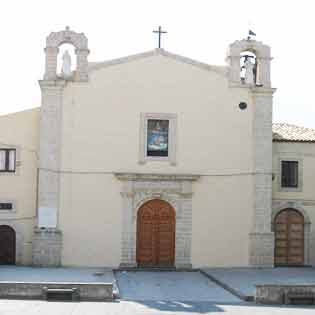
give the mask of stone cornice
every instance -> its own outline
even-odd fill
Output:
[[[228,66],[211,65],[201,62],[197,61],[193,59],[176,54],[157,48],[157,49],[137,54],[111,60],[103,62],[89,62],[89,71],[92,71],[104,68],[110,66],[124,63],[141,59],[158,55],[173,59],[177,61],[192,65],[204,70],[213,71],[221,75],[226,76],[228,71]]]
[[[64,80],[40,80],[38,81],[41,88],[62,88],[66,85],[66,81]]]
[[[257,87],[252,87],[251,89],[252,93],[257,94],[255,95],[264,94],[271,94],[275,93],[277,89],[276,88],[266,87],[261,87],[255,86]]]
[[[117,179],[124,181],[195,181],[199,179],[201,175],[183,174],[163,174],[141,173],[129,173],[117,172],[119,173],[114,173]]]
[[[259,86],[255,86],[241,83],[242,82],[230,82],[229,85],[230,88],[238,88],[249,89],[252,93],[257,94],[271,94],[275,93],[277,89],[275,88]]]

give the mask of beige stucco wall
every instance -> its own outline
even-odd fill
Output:
[[[104,266],[115,267],[119,265],[120,253],[121,221],[122,223],[119,185],[116,179],[111,175],[107,175],[101,174],[97,175],[79,174],[73,175],[69,174],[61,175],[61,198],[59,218],[59,226],[63,233],[62,264],[69,266]]]
[[[244,266],[248,266],[249,234],[252,228],[253,212],[252,202],[253,203],[252,176],[220,176],[218,177],[202,177],[195,185],[195,194],[193,200],[192,263],[194,267],[200,267],[209,266],[213,267]]]
[[[61,175],[61,187],[59,225],[64,234],[63,242],[62,263],[65,265],[118,266],[120,262],[122,219],[122,210],[121,183],[114,176],[114,172],[200,174],[202,178],[194,184],[193,209],[192,263],[194,267],[203,266],[239,266],[248,264],[248,234],[252,225],[253,193],[252,173],[253,158],[252,147],[253,113],[248,89],[229,88],[227,79],[224,74],[159,55],[123,63],[107,66],[91,72],[89,83],[68,83],[64,93],[62,121],[62,155],[61,170],[67,174]],[[151,161],[144,164],[139,163],[140,113],[173,113],[177,115],[177,159],[175,167],[168,162]],[[248,102],[248,109],[242,112],[237,105],[242,101]],[[206,241],[207,249],[201,250]]]
[[[13,211],[0,211],[0,224],[4,224],[9,225],[15,229],[17,245],[16,258],[18,264],[30,264],[32,260],[32,246],[33,228],[35,223],[36,209],[37,171],[38,132],[39,122],[39,108],[16,113],[0,116],[0,148],[16,148],[17,152],[17,165],[15,174],[4,173],[0,173],[0,201],[12,201],[15,207]]]

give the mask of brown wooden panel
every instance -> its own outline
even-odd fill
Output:
[[[275,228],[275,265],[304,265],[304,219],[302,215],[297,211],[293,209],[286,209],[279,213],[274,222]]]
[[[1,225],[0,228],[0,264],[2,265],[6,265],[15,264],[15,249],[16,245],[15,236],[15,231],[10,227],[5,225]]]
[[[175,211],[168,203],[161,200],[152,200],[143,205],[138,211],[137,226],[137,264],[143,266],[173,266],[175,258]],[[147,224],[149,228],[146,227]]]

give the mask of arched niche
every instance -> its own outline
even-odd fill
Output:
[[[244,52],[251,52],[256,55],[257,73],[255,85],[267,87],[271,87],[270,76],[270,63],[271,59],[270,51],[270,47],[260,42],[253,40],[247,40],[243,40],[237,41],[229,45],[227,56],[227,61],[230,67],[229,74],[229,79],[231,83],[239,84],[242,83],[240,72],[240,58]]]
[[[63,57],[66,52],[70,55],[71,61],[71,72],[72,74],[75,73],[76,67],[77,69],[76,58],[75,47],[71,44],[64,43],[59,46],[59,52],[57,56],[57,77],[60,78],[64,78],[64,76],[62,72]]]
[[[88,44],[88,40],[86,36],[82,33],[77,33],[73,31],[68,27],[62,31],[56,32],[52,32],[46,39],[46,45],[45,49],[46,57],[46,68],[44,78],[44,80],[57,80],[57,56],[59,52],[59,47],[63,44],[70,44],[75,47],[76,61],[76,68],[74,76],[70,79],[77,81],[86,81],[88,78],[88,62],[87,57],[89,53]]]
[[[257,71],[258,67],[257,60],[256,52],[251,50],[249,50],[241,52],[240,57],[240,74],[241,82],[244,84],[251,84],[256,85],[258,84],[257,75]],[[248,63],[252,69],[252,71],[251,76],[249,76],[247,71]]]

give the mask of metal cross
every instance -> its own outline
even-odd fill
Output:
[[[166,31],[162,31],[161,26],[159,26],[159,30],[157,31],[153,31],[153,33],[158,33],[159,35],[158,49],[159,48],[161,48],[161,34],[164,33],[168,33]]]

